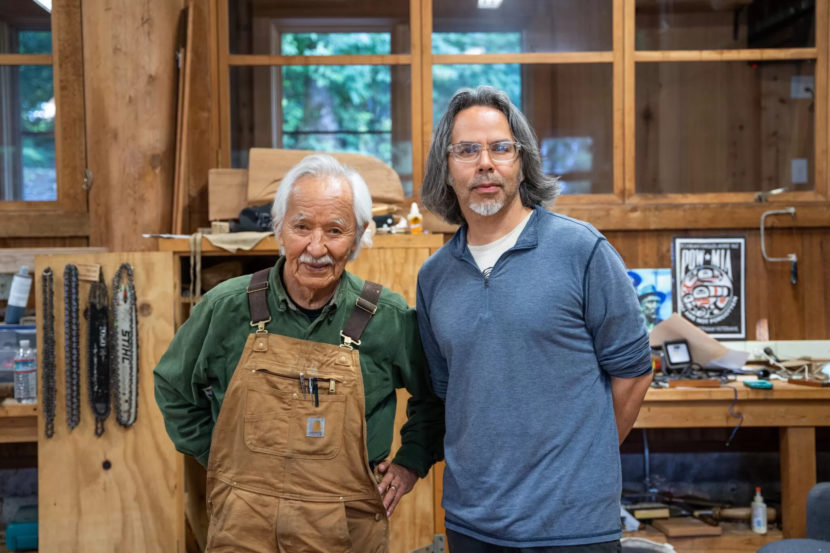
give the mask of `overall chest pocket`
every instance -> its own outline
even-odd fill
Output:
[[[336,457],[342,447],[345,420],[347,415],[345,395],[335,393],[329,393],[329,381],[338,379],[318,377],[318,401],[316,406],[314,396],[307,392],[303,396],[298,376],[278,374],[267,370],[256,370],[247,384],[244,427],[244,442],[251,451],[289,458],[310,459],[330,459]]]

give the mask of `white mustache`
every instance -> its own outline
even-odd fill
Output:
[[[332,257],[327,254],[321,257],[317,258],[314,257],[305,251],[299,258],[299,262],[307,264],[320,266],[323,265],[333,265],[334,261]]]

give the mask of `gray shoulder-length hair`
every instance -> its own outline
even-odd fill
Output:
[[[558,178],[546,175],[543,171],[536,135],[525,117],[511,102],[506,93],[490,86],[479,86],[474,89],[467,88],[457,91],[450,101],[448,108],[435,129],[433,140],[428,154],[426,171],[421,190],[421,199],[424,206],[453,224],[461,224],[465,221],[454,190],[449,186],[448,152],[454,120],[458,113],[465,109],[476,106],[485,106],[499,110],[506,116],[513,137],[521,144],[520,156],[523,179],[519,186],[520,197],[523,205],[530,208],[539,205],[550,205],[560,194]]]
[[[319,177],[332,177],[345,179],[350,185],[353,193],[353,207],[356,224],[356,232],[354,250],[349,258],[351,260],[355,259],[361,246],[372,247],[371,233],[364,233],[364,229],[372,217],[372,201],[370,192],[364,179],[354,170],[342,164],[333,157],[325,154],[313,154],[305,157],[287,172],[276,192],[271,212],[275,235],[279,242],[279,237],[286,213],[289,199],[295,183],[302,178],[308,176]]]

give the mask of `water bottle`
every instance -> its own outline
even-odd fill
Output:
[[[36,359],[35,352],[31,349],[29,340],[21,340],[19,349],[14,361],[14,396],[17,401],[21,403],[35,403],[37,398],[37,390]]]
[[[26,308],[32,283],[32,279],[28,272],[28,267],[22,266],[17,274],[14,275],[12,280],[5,317],[5,324],[17,324],[25,313]]]

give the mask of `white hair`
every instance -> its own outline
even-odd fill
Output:
[[[353,194],[353,209],[356,222],[356,232],[354,250],[348,260],[355,259],[361,246],[372,247],[371,233],[363,233],[372,216],[372,201],[369,189],[363,178],[354,170],[342,164],[333,157],[325,154],[312,154],[304,158],[287,172],[276,192],[271,212],[275,235],[278,241],[291,193],[296,182],[305,176],[322,177],[338,177],[347,181],[351,187]]]

